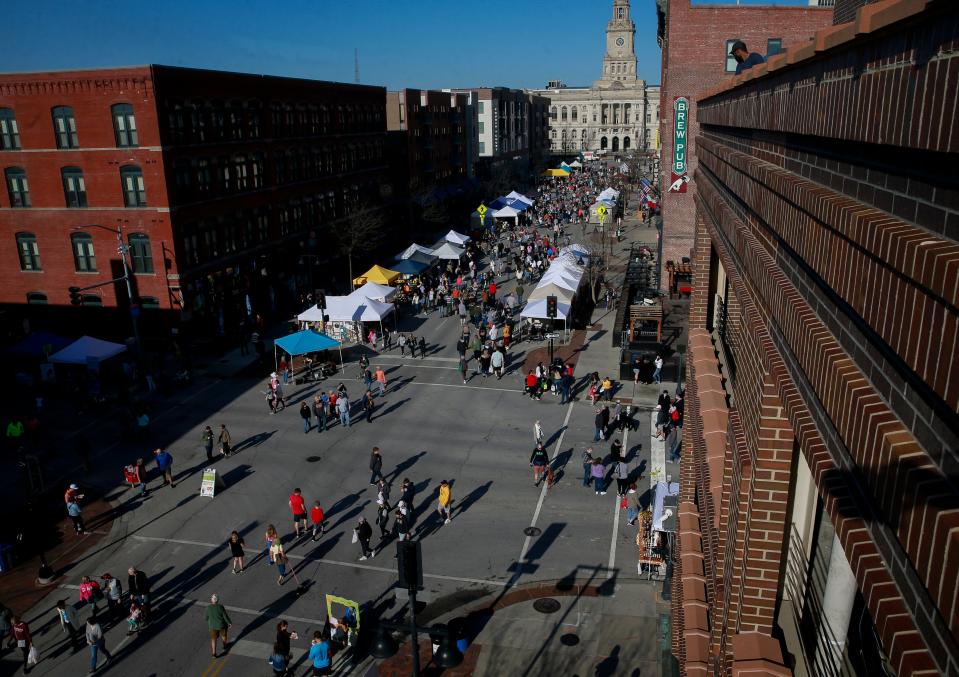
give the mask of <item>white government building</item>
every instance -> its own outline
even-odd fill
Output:
[[[613,15],[606,28],[606,53],[604,57],[602,78],[589,87],[568,87],[558,81],[551,81],[545,89],[528,90],[533,94],[547,97],[550,101],[549,138],[552,152],[564,154],[586,151],[605,153],[621,153],[625,151],[659,151],[658,120],[660,108],[660,88],[637,78],[637,61],[634,47],[635,25],[630,16],[630,0],[613,0]]]

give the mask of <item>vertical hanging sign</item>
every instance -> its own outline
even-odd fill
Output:
[[[674,102],[674,128],[673,161],[671,175],[671,184],[669,188],[669,192],[685,193],[689,179],[687,174],[688,166],[687,162],[688,134],[689,100],[685,97],[675,97]]]

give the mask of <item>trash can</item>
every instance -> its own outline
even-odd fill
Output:
[[[0,573],[8,572],[12,567],[12,553],[14,546],[8,543],[0,543]]]

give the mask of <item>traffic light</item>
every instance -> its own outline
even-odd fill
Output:
[[[326,308],[326,299],[324,290],[316,289],[314,295],[316,306],[321,310]]]
[[[71,305],[78,306],[82,304],[82,299],[80,294],[81,288],[73,286],[68,288],[68,290],[70,297],[70,301]]]
[[[546,314],[549,319],[556,319],[558,315],[557,298],[554,294],[546,297]]]

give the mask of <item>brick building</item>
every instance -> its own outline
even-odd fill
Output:
[[[120,227],[132,261],[135,296],[144,309],[174,310],[174,321],[187,320],[228,334],[249,314],[283,309],[309,283],[328,284],[329,271],[312,265],[332,258],[333,232],[355,211],[378,207],[390,193],[384,149],[386,130],[385,89],[377,87],[158,66],[0,75],[0,161],[7,186],[0,199],[0,251],[0,305],[23,313],[23,304],[67,305],[69,286],[84,287],[116,277],[120,269],[115,230]],[[115,307],[127,304],[123,285],[107,286],[85,293],[84,304]]]
[[[887,0],[858,8],[852,22],[817,30],[813,40],[698,95],[695,190],[684,197],[695,204],[695,236],[677,558],[673,582],[673,649],[685,675],[785,674],[808,675],[959,675],[959,490],[956,485],[959,443],[959,187],[953,165],[959,145],[956,75],[959,71],[959,6],[948,0]]]
[[[751,50],[765,55],[806,43],[816,30],[832,24],[832,8],[785,6],[692,5],[690,0],[656,0],[658,19],[658,38],[662,51],[662,76],[659,102],[661,151],[660,184],[664,188],[661,203],[663,222],[663,262],[670,260],[678,262],[689,255],[693,242],[694,220],[693,194],[697,161],[696,137],[698,130],[697,113],[693,101],[697,93],[706,90],[735,72],[736,61],[728,54],[733,41],[743,40]],[[674,102],[677,97],[686,97],[691,105],[686,133],[688,142],[686,152],[687,175],[690,180],[685,193],[671,193],[667,191],[673,181],[675,118]]]
[[[470,166],[473,160],[468,151],[475,146],[467,144],[467,117],[472,113],[466,94],[452,94],[447,92],[412,89],[406,89],[386,94],[386,110],[387,130],[400,136],[401,156],[407,170],[399,178],[404,181],[413,195],[421,194],[427,191],[440,191],[449,186],[462,185],[471,171]]]

